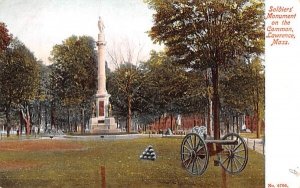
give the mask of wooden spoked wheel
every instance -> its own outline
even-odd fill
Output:
[[[219,158],[219,163],[225,171],[231,174],[235,174],[240,172],[246,167],[248,160],[248,148],[246,143],[242,137],[235,133],[229,133],[222,138],[222,140],[228,140],[235,141],[234,144],[222,145],[223,151],[218,154]]]
[[[190,174],[195,175],[200,175],[204,173],[207,167],[209,160],[209,156],[206,144],[205,142],[198,134],[194,133],[188,133],[184,138],[181,145],[181,157],[182,165]]]

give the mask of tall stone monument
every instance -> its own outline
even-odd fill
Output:
[[[109,111],[109,99],[110,95],[107,93],[106,86],[105,62],[105,48],[106,42],[105,44],[104,24],[101,18],[102,17],[99,17],[98,24],[99,31],[97,44],[98,48],[98,62],[97,81],[98,79],[96,98],[96,117],[91,118],[90,121],[90,132],[93,133],[107,133],[120,132],[116,125],[115,120],[113,117],[108,117],[111,116],[111,115]]]

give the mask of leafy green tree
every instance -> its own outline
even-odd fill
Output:
[[[254,114],[256,121],[257,128],[260,130],[260,124],[263,117],[264,111],[264,68],[261,62],[260,58],[255,58],[251,61],[247,62],[243,61],[237,62],[232,63],[232,66],[225,69],[221,71],[221,75],[222,79],[220,83],[222,93],[221,97],[223,101],[223,110],[232,115],[238,116],[240,114]],[[257,134],[260,135],[260,133]]]
[[[232,66],[227,68],[220,73],[222,78],[220,82],[221,89],[222,93],[221,96],[223,100],[223,105],[231,108],[238,112],[244,112],[248,110],[249,103],[250,99],[250,93],[249,82],[250,84],[249,75],[249,70],[248,65],[244,62],[235,62],[230,65]]]
[[[131,124],[132,120],[133,112],[140,110],[138,104],[140,100],[140,96],[139,95],[142,83],[143,83],[143,77],[142,73],[137,66],[133,65],[129,63],[126,63],[119,66],[115,71],[111,73],[110,77],[108,79],[109,86],[108,91],[111,95],[111,103],[113,107],[113,111],[117,116],[126,117],[126,130],[128,134],[131,129]]]
[[[12,108],[20,108],[23,116],[22,116],[25,121],[26,125],[27,134],[29,134],[30,128],[30,124],[29,111],[27,110],[24,114],[24,110],[28,109],[27,105],[33,100],[36,94],[39,83],[39,67],[35,58],[32,52],[21,42],[17,39],[13,39],[10,45],[6,50],[2,59],[1,58],[0,83],[0,89],[1,93],[0,96],[3,107],[4,106],[5,110],[7,125],[7,131],[9,137],[9,131],[11,127],[11,112]]]
[[[50,93],[49,88],[50,80],[49,73],[50,75],[50,70],[49,66],[45,65],[40,59],[38,62],[39,70],[40,68],[39,75],[39,85],[36,96],[34,100],[31,105],[31,124],[33,125],[37,125],[39,129],[40,127],[44,122],[46,126],[47,125],[49,117],[48,110],[50,107],[49,98],[50,100]]]
[[[12,37],[12,35],[10,34],[8,29],[7,28],[6,24],[2,22],[0,22],[0,62],[1,62],[0,64],[2,65],[3,60],[4,62],[5,54],[6,50],[11,41]],[[5,108],[1,105],[1,101],[0,102],[0,111],[1,113],[4,109]],[[0,65],[0,69],[2,69],[2,68]],[[0,92],[1,94],[1,89]],[[2,117],[1,120],[2,122]],[[1,100],[1,98],[0,99]]]
[[[152,51],[150,59],[142,65],[144,73],[146,80],[143,86],[143,94],[144,98],[148,105],[145,110],[146,112],[148,108],[148,113],[151,113],[158,118],[167,113],[173,114],[175,113],[179,113],[180,110],[176,100],[182,96],[186,90],[187,86],[185,80],[187,80],[185,73],[181,68],[170,63],[170,59],[166,56],[164,52],[158,52]]]
[[[220,101],[219,96],[219,67],[224,65],[229,66],[231,61],[260,54],[264,52],[264,5],[262,1],[240,0],[234,1],[230,0],[220,1],[215,0],[195,1],[186,0],[174,1],[146,0],[150,8],[156,11],[153,16],[154,20],[154,25],[149,34],[155,42],[163,43],[167,48],[167,55],[172,58],[173,62],[183,65],[187,68],[205,70],[210,67],[212,74],[211,78],[213,91],[212,95],[213,109],[214,135],[215,139],[220,139],[219,114]]]
[[[150,59],[142,64],[141,63],[141,68],[145,77],[144,83],[141,90],[142,91],[140,95],[142,100],[145,103],[142,107],[141,116],[146,118],[147,114],[152,115],[152,121],[158,120],[160,122],[162,116],[166,114],[171,110],[172,106],[174,110],[175,106],[176,105],[172,105],[172,99],[169,97],[176,94],[176,88],[172,86],[173,82],[170,81],[176,76],[171,74],[173,70],[175,73],[175,69],[167,64],[168,60],[166,56],[163,52],[158,53],[152,50]]]
[[[252,101],[251,105],[256,117],[257,132],[257,138],[259,138],[261,134],[261,125],[262,121],[264,118],[265,104],[265,77],[264,66],[263,66],[260,58],[254,58],[249,67],[251,72],[250,74],[252,82],[251,87],[250,85],[251,91],[251,97]]]
[[[168,112],[172,100],[170,96],[178,94],[177,93],[176,87],[173,86],[171,81],[175,76],[174,71],[175,73],[175,68],[170,66],[167,62],[167,58],[164,53],[158,53],[153,51],[149,60],[143,64],[143,70],[147,80],[146,80],[143,91],[145,91],[143,95],[148,105],[147,107],[149,112],[158,117],[159,117]]]
[[[160,117],[166,115],[171,117],[171,119],[178,114],[187,115],[195,114],[203,111],[206,104],[205,95],[206,90],[204,86],[205,82],[201,73],[202,72],[189,70],[185,68],[172,63],[171,59],[163,52],[157,52],[153,51],[149,60],[140,65],[145,77],[140,96],[142,101],[144,101],[142,113],[143,111],[142,117],[152,115],[152,122],[157,118],[160,123]],[[171,129],[175,130],[175,125],[171,124]]]
[[[97,74],[96,65],[97,59],[95,50],[95,41],[91,37],[85,36],[71,36],[62,42],[62,44],[55,45],[52,51],[50,60],[54,63],[51,67],[51,79],[52,101],[52,105],[54,108],[54,104],[59,105],[65,106],[69,108],[79,106],[84,110],[91,107],[91,100],[93,96],[96,92],[96,82],[97,84],[96,75]],[[52,114],[56,114],[53,110],[55,110],[52,108]],[[68,120],[69,118],[70,113],[68,113]],[[81,130],[84,130],[83,126]],[[53,116],[52,120],[54,121]],[[81,125],[84,126],[84,123]]]
[[[224,120],[226,125],[227,131],[229,131],[230,123],[231,121],[233,124],[233,129],[236,123],[236,131],[239,132],[238,121],[238,117],[243,114],[248,114],[251,110],[250,98],[251,96],[250,89],[249,85],[251,81],[249,79],[249,70],[248,66],[245,61],[235,61],[237,62],[232,62],[230,67],[222,68],[220,71],[220,78],[221,76],[220,85],[221,95],[220,95],[222,103],[222,112]]]

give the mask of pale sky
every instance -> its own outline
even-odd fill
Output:
[[[145,32],[151,29],[152,23],[152,12],[142,0],[0,0],[0,20],[6,24],[9,30],[14,36],[19,38],[35,55],[37,59],[42,59],[45,64],[49,63],[48,58],[52,49],[55,44],[61,44],[61,42],[72,35],[88,35],[97,40],[98,29],[97,22],[100,15],[105,23],[105,32],[108,52],[124,46],[121,48],[127,48],[127,46],[136,53],[141,50],[142,52],[139,56],[138,60],[144,60],[148,58],[150,49],[161,49],[157,45],[153,45],[152,41]],[[109,57],[106,55],[108,62]]]

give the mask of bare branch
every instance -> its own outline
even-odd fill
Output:
[[[116,68],[117,68],[121,67],[119,66],[125,63],[129,63],[136,66],[140,63],[141,59],[141,53],[142,55],[144,48],[143,50],[144,45],[141,45],[139,41],[138,46],[132,41],[129,41],[128,38],[124,38],[126,39],[121,39],[121,42],[118,42],[114,41],[107,51],[109,58],[110,62],[112,62]]]

